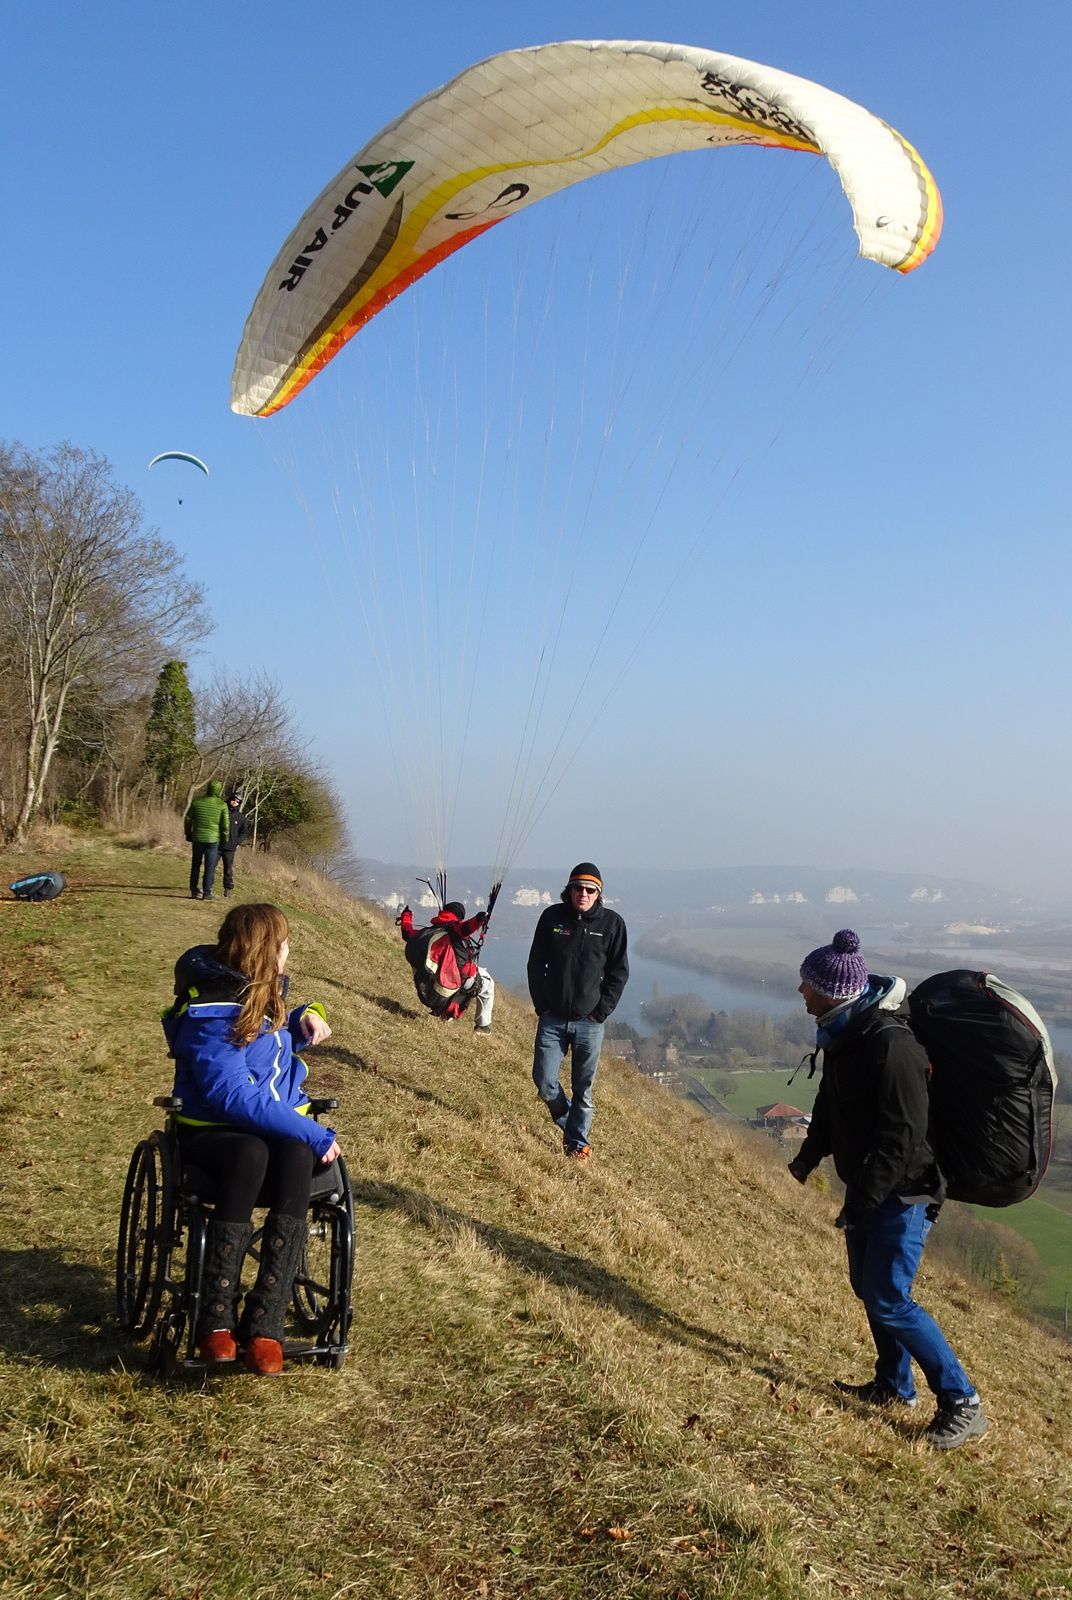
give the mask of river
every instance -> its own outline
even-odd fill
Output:
[[[767,994],[761,985],[752,986],[697,972],[663,961],[630,953],[630,978],[614,1016],[616,1021],[628,1023],[642,1032],[648,1031],[641,1006],[651,1000],[656,982],[663,996],[688,992],[697,996],[714,1011],[751,1010],[781,1018],[803,1007],[799,999]],[[530,940],[495,937],[494,924],[482,958],[496,981],[527,997],[526,967]]]
[[[800,999],[769,993],[763,985],[744,984],[630,952],[630,979],[614,1015],[616,1021],[629,1023],[642,1033],[650,1031],[641,1007],[651,999],[656,982],[662,995],[690,993],[697,996],[714,1011],[755,1010],[780,1019],[803,1007]],[[527,998],[526,966],[530,940],[495,937],[494,924],[482,958],[497,982]],[[1054,1049],[1072,1052],[1072,1026],[1049,1026]],[[956,952],[954,957],[978,963],[978,950]],[[1017,974],[1009,971],[1007,979],[1017,984]]]

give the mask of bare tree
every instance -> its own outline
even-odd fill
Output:
[[[66,808],[85,806],[115,822],[126,822],[133,791],[147,788],[150,780],[143,763],[149,692],[144,687],[119,699],[101,693],[95,684],[82,685],[69,700],[61,739],[53,765],[50,800],[58,796]]]
[[[291,713],[275,680],[260,672],[242,680],[221,672],[204,688],[195,692],[195,711],[197,731],[197,753],[188,771],[188,785],[183,810],[187,808],[199,784],[221,775],[252,771],[276,763],[295,759],[300,748],[292,727]]]
[[[15,844],[21,844],[37,810],[62,731],[69,698],[79,685],[94,681],[105,694],[150,679],[161,659],[207,633],[209,626],[200,589],[186,578],[178,551],[143,523],[143,511],[135,495],[115,483],[108,461],[65,443],[44,457],[17,446],[0,449],[0,657],[17,685],[21,709],[19,736],[21,795],[10,831]]]

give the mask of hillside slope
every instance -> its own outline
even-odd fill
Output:
[[[597,1087],[596,1155],[588,1170],[567,1165],[529,1079],[532,1013],[505,1000],[489,1037],[418,1014],[396,932],[384,918],[309,876],[279,869],[240,881],[244,898],[273,898],[291,917],[293,995],[325,999],[335,1036],[311,1061],[315,1088],[339,1095],[338,1130],[356,1182],[359,1246],[352,1353],[343,1372],[295,1368],[274,1384],[243,1375],[165,1387],[144,1377],[144,1351],[121,1338],[111,1317],[114,1237],[125,1164],[170,1079],[158,1024],[176,954],[213,934],[224,909],[184,898],[185,861],[173,852],[71,841],[62,855],[73,888],[52,906],[0,905],[3,1140],[0,1595],[109,1600],[327,1597],[700,1597],[893,1596],[1050,1597],[1072,1593],[1071,1346],[1028,1326],[996,1300],[932,1265],[921,1288],[981,1387],[994,1426],[983,1441],[945,1458],[917,1442],[929,1409],[907,1423],[841,1408],[830,1380],[869,1375],[867,1328],[847,1286],[830,1200],[792,1184],[773,1151],[675,1101],[620,1063],[605,1059]],[[3,882],[31,862],[0,858]]]

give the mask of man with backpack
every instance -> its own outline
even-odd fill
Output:
[[[829,944],[810,951],[801,966],[799,991],[817,1024],[817,1050],[823,1053],[823,1072],[807,1137],[788,1170],[801,1184],[828,1154],[847,1189],[836,1226],[844,1230],[850,1285],[863,1303],[877,1354],[873,1378],[861,1383],[835,1382],[840,1392],[869,1405],[911,1408],[916,1404],[912,1362],[917,1362],[937,1400],[937,1410],[923,1437],[938,1450],[956,1449],[988,1428],[977,1392],[936,1322],[910,1296],[925,1243],[945,1192],[929,1138],[928,1060],[908,1024],[904,980],[869,975],[855,932],[842,929]]]
[[[406,946],[406,955],[413,969],[416,992],[422,1003],[443,1020],[455,1020],[461,1017],[472,1000],[477,1002],[475,1032],[483,1034],[491,1031],[495,986],[490,972],[478,964],[479,943],[474,942],[488,920],[484,912],[467,919],[461,902],[447,902],[427,927],[415,928],[411,909],[406,905],[396,920]]]
[[[207,784],[204,794],[190,804],[184,818],[184,834],[191,847],[190,894],[193,899],[212,900],[213,882],[220,848],[225,845],[229,837],[230,823],[227,806],[222,798],[222,785],[217,779]],[[200,882],[203,866],[203,888]]]

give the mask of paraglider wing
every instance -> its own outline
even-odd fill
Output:
[[[941,203],[934,180],[914,149],[886,123],[844,97],[805,79],[748,61],[676,44],[595,41],[552,44],[504,53],[477,64],[410,108],[363,147],[309,208],[275,259],[248,318],[232,379],[232,410],[264,417],[284,407],[366,322],[420,276],[506,216],[585,178],[657,156],[729,145],[757,145],[825,155],[835,168],[852,209],[861,255],[905,274],[933,251],[941,229]]]
[[[205,475],[209,475],[209,468],[201,459],[192,454],[182,451],[165,451],[153,457],[148,464],[148,469],[152,469],[157,463],[167,460],[174,460],[186,462],[200,469]]]

